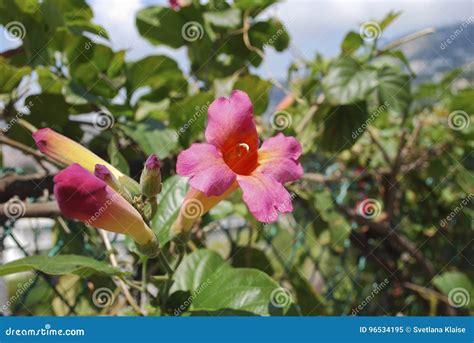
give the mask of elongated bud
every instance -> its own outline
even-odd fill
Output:
[[[148,198],[152,198],[158,195],[161,191],[162,186],[161,181],[160,162],[155,154],[151,154],[148,158],[145,163],[145,165],[141,175],[140,182],[141,190],[142,194]]]
[[[89,225],[113,232],[130,235],[135,241],[140,251],[147,254],[148,256],[153,257],[158,253],[159,245],[155,234],[144,221],[139,212],[118,193],[104,182],[77,164],[73,164],[54,176],[54,193],[61,211],[67,218],[79,220]]]
[[[135,195],[139,194],[140,190],[138,183],[134,180],[120,171],[80,144],[48,128],[36,130],[32,135],[38,148],[43,154],[47,155],[68,166],[77,163],[90,172],[94,174],[95,164],[101,164],[106,166],[119,182],[132,192],[131,193]]]
[[[198,220],[212,208],[217,205],[220,201],[224,200],[238,188],[238,184],[236,182],[220,196],[207,196],[203,193],[191,187],[184,198],[179,214],[171,228],[171,235],[176,242],[185,242],[189,238],[189,234],[194,224]]]
[[[94,172],[95,176],[106,183],[110,187],[114,189],[121,195],[130,203],[132,203],[133,199],[131,194],[117,179],[109,170],[106,166],[100,164],[96,164]]]

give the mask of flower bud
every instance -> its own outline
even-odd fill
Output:
[[[154,153],[147,158],[145,165],[140,178],[141,193],[148,198],[152,198],[158,195],[161,191],[162,186],[161,181],[160,162]]]
[[[135,241],[141,250],[146,252],[149,256],[154,256],[157,252],[152,250],[157,248],[158,244],[155,234],[144,221],[138,211],[112,188],[78,164],[73,164],[54,176],[54,193],[61,211],[67,218],[79,220],[89,225],[113,232],[130,235]]]
[[[130,193],[117,179],[109,170],[106,166],[100,164],[96,164],[94,172],[95,176],[106,183],[110,187],[114,189],[121,195],[130,203],[133,203],[133,199]]]
[[[114,167],[86,148],[82,145],[48,128],[44,128],[36,131],[32,135],[39,150],[44,154],[68,166],[77,163],[93,174],[96,164],[101,164],[107,167],[107,168],[121,184],[125,186],[132,194],[138,194],[140,190],[137,182]]]

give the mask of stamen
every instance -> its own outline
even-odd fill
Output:
[[[242,156],[241,147],[243,147],[246,151],[247,154],[250,150],[250,148],[248,144],[244,143],[239,143],[236,148],[236,152],[238,157],[240,157]]]

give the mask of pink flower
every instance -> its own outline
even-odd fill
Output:
[[[174,10],[175,10],[179,9],[180,5],[179,4],[179,0],[169,0],[170,7]]]
[[[247,93],[235,89],[229,98],[220,97],[211,104],[208,111],[208,123],[205,133],[206,143],[194,143],[177,157],[177,174],[188,177],[191,188],[185,199],[185,203],[199,202],[201,216],[213,206],[240,186],[243,194],[243,199],[252,214],[261,222],[275,222],[279,214],[293,211],[290,195],[282,184],[296,180],[302,176],[303,169],[298,160],[302,152],[299,142],[293,137],[287,137],[281,133],[267,140],[259,147],[259,140],[253,114],[253,107]],[[174,228],[175,232],[187,232],[196,218],[187,214],[184,205]]]
[[[113,232],[131,235],[136,242],[141,245],[146,245],[156,241],[154,233],[146,224],[137,210],[118,193],[104,182],[76,163],[71,165],[59,173],[54,178],[54,193],[61,211],[67,218],[79,220],[89,225]],[[99,170],[107,174],[108,170],[100,167]]]

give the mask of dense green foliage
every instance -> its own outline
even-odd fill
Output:
[[[474,126],[455,123],[453,112],[467,121],[474,112],[472,88],[455,87],[453,82],[463,74],[455,69],[438,82],[413,85],[415,78],[399,46],[379,48],[377,38],[365,39],[357,32],[349,32],[341,44],[340,55],[330,59],[318,54],[312,60],[299,60],[290,66],[285,84],[253,74],[252,70],[264,63],[267,50],[286,51],[291,38],[278,18],[261,19],[260,13],[275,1],[271,0],[235,0],[232,6],[221,0],[212,0],[203,5],[195,1],[177,10],[165,7],[148,7],[136,14],[136,25],[141,36],[155,45],[186,49],[191,69],[186,76],[175,60],[163,55],[152,55],[136,61],[127,60],[127,51],[113,51],[106,29],[92,23],[93,13],[84,1],[36,0],[20,1],[0,0],[0,24],[5,26],[14,21],[22,23],[26,29],[20,46],[0,56],[0,94],[5,122],[12,124],[4,136],[32,148],[34,144],[25,121],[37,127],[50,127],[83,144],[137,180],[146,156],[155,152],[162,161],[163,188],[159,198],[160,206],[152,224],[170,261],[175,262],[177,255],[168,232],[180,209],[187,187],[186,180],[175,175],[176,155],[192,143],[203,139],[208,104],[217,96],[228,95],[232,89],[246,90],[253,102],[259,133],[263,139],[280,132],[297,137],[303,147],[302,163],[306,174],[301,180],[287,186],[293,193],[294,213],[282,216],[276,224],[264,225],[255,221],[236,193],[207,214],[193,233],[189,250],[170,281],[166,279],[159,261],[151,260],[145,265],[131,242],[116,241],[122,273],[110,266],[100,236],[94,228],[59,218],[51,228],[52,250],[35,252],[38,256],[0,266],[0,275],[38,269],[35,283],[22,294],[22,301],[12,308],[14,314],[44,314],[46,304],[54,304],[45,314],[134,314],[133,310],[124,300],[104,309],[93,302],[93,290],[102,287],[116,289],[113,279],[125,279],[132,296],[149,315],[282,315],[349,315],[372,294],[373,299],[356,312],[362,315],[429,315],[468,314],[474,310],[472,227],[473,159]],[[271,87],[284,88],[288,102],[277,111],[268,105]],[[451,306],[450,291],[462,287],[471,300],[464,307]],[[96,112],[106,120],[113,118],[114,124],[93,121],[77,115]],[[13,219],[2,219],[3,238],[15,231]],[[382,33],[396,18],[398,13],[391,13],[377,24]],[[54,200],[52,194],[20,196],[30,202]],[[360,210],[360,204],[371,200],[370,214]],[[29,175],[27,170],[4,169],[5,175],[13,173]],[[372,293],[386,279],[377,296]],[[14,294],[18,279],[11,286]],[[150,286],[144,291],[143,280]]]

